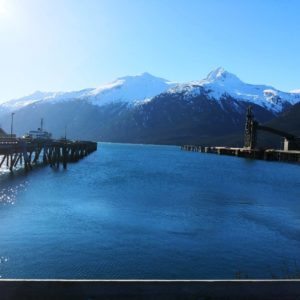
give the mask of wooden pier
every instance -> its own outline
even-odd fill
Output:
[[[286,150],[268,149],[253,149],[245,148],[223,147],[206,147],[195,145],[184,145],[180,147],[183,150],[204,153],[210,153],[222,155],[227,155],[247,158],[252,159],[258,159],[272,161],[295,162],[300,162],[300,151],[296,150],[292,150],[284,151]]]
[[[66,169],[68,162],[76,162],[91,153],[97,150],[97,142],[83,141],[55,140],[38,140],[22,138],[5,138],[0,138],[0,168],[7,168],[12,172],[16,169],[24,168],[27,172],[32,169],[34,165],[41,164],[59,168],[60,164]]]

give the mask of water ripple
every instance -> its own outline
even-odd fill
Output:
[[[2,271],[2,265],[3,265],[9,261],[9,258],[4,256],[0,256],[0,271]],[[0,278],[2,278],[2,276],[0,273]]]
[[[18,195],[21,191],[26,191],[27,182],[26,182],[16,185],[0,188],[0,204],[4,204],[5,205],[7,204],[14,205]]]

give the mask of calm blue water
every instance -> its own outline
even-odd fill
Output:
[[[245,160],[240,158],[185,152],[176,147],[108,144],[101,144],[99,150],[78,163],[69,165],[68,170],[54,170],[48,167],[34,170],[26,175],[0,176],[0,275],[4,278],[144,278],[236,278],[240,272],[245,276],[260,278],[269,278],[273,275],[280,276],[299,272],[300,266],[300,166],[296,165]]]

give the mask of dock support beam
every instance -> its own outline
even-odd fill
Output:
[[[52,140],[32,142],[25,139],[14,139],[4,140],[0,138],[0,167],[7,167],[12,173],[14,169],[22,168],[26,171],[32,170],[33,166],[42,163],[51,167],[59,168],[61,163],[66,170],[68,162],[76,162],[93,152],[97,150],[97,143],[93,142],[78,141],[74,142],[70,141],[58,141]]]

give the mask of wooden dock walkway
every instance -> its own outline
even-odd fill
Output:
[[[65,169],[68,162],[76,162],[89,154],[97,150],[97,142],[83,141],[55,140],[50,140],[18,138],[0,138],[0,168],[7,168],[12,172],[18,168],[23,168],[27,171],[31,170],[34,165],[42,163],[49,166],[59,168],[60,164],[61,163]]]
[[[273,149],[253,149],[245,148],[223,147],[205,147],[197,145],[184,145],[180,147],[183,150],[204,153],[210,153],[222,155],[227,155],[247,158],[252,159],[258,159],[272,161],[295,162],[300,162],[300,150],[289,150],[289,151]]]

